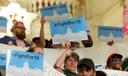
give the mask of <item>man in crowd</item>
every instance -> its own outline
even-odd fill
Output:
[[[7,36],[2,37],[4,38],[0,38],[0,43],[10,45],[14,45],[24,47],[29,47],[29,43],[24,40],[26,37],[25,29],[26,31],[26,29],[23,22],[19,21],[18,21],[12,26],[11,31],[13,35],[13,37]],[[3,76],[4,76],[6,72],[5,73],[5,69],[1,70],[0,71],[2,72]]]
[[[112,53],[108,58],[107,60],[106,67],[108,69],[118,70],[122,70],[121,66],[122,64],[122,58],[124,57],[120,54],[116,53]]]
[[[96,74],[94,63],[92,60],[93,59],[88,58],[84,58],[80,60],[77,66],[78,76],[95,76]]]
[[[12,26],[11,31],[13,35],[13,37],[6,36],[0,39],[0,43],[11,45],[14,45],[24,47],[28,47],[29,46],[29,42],[28,44],[24,39],[26,38],[26,34],[25,31],[26,29],[23,22],[19,21],[18,21]]]

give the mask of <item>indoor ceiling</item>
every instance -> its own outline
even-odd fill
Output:
[[[87,14],[86,10],[87,11],[90,11],[88,12],[91,18],[91,16],[102,15],[104,14],[108,11],[112,9],[110,8],[112,8],[118,3],[120,3],[118,2],[123,0],[0,0],[0,6],[2,7],[3,6],[7,6],[9,3],[14,1],[20,4],[22,8],[25,8],[29,11],[37,12],[37,10],[41,7],[43,6],[43,2],[45,6],[48,5],[54,4],[55,2],[55,4],[59,3],[63,1],[67,3],[69,3],[73,5],[73,2],[77,1],[75,2],[79,3],[83,5],[82,8],[84,7],[85,8],[81,10],[85,10],[84,13]],[[82,6],[78,6],[79,8]],[[38,9],[37,8],[38,5]],[[79,13],[81,13],[80,11]],[[86,14],[85,16],[87,16]]]
[[[0,5],[1,7],[6,6],[11,2],[16,2],[20,4],[22,8],[30,9],[28,8],[30,7],[32,3],[36,2],[36,0],[0,0]]]

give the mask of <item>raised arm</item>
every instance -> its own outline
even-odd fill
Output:
[[[66,42],[65,44],[65,48],[62,53],[59,57],[55,63],[54,68],[59,71],[61,72],[62,65],[64,64],[64,61],[67,55],[70,50],[69,49],[71,45],[70,42]]]
[[[41,48],[44,48],[45,46],[45,41],[44,37],[45,39],[44,32],[44,26],[45,22],[44,17],[41,17],[40,21],[41,23],[40,36],[40,43],[39,43]]]

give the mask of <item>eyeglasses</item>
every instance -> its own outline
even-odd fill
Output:
[[[26,30],[26,28],[24,27],[14,27],[16,28]]]

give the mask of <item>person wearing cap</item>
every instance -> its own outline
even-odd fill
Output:
[[[77,68],[78,76],[96,76],[96,73],[94,63],[92,59],[88,58],[85,58],[81,59],[78,63]]]
[[[63,50],[62,54],[61,54],[55,63],[54,68],[58,71],[63,73],[67,76],[77,76],[76,69],[77,71],[77,65],[79,61],[79,55],[77,53],[73,52],[72,53],[70,49],[69,49],[71,45],[70,42],[66,42],[65,45],[65,50]],[[62,67],[63,65],[63,69]]]
[[[96,76],[107,76],[107,75],[104,71],[98,70],[96,72]]]
[[[123,56],[121,54],[115,53],[113,53],[108,57],[106,65],[106,69],[120,70],[122,70],[121,66],[122,64],[122,60]]]

